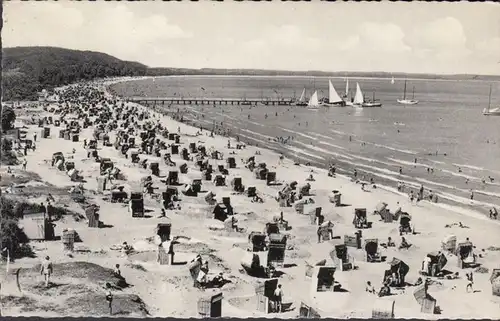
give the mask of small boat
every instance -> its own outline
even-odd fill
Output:
[[[317,91],[315,91],[311,97],[308,103],[308,109],[318,109],[319,107],[319,103]]]
[[[483,115],[488,116],[500,116],[500,107],[495,108],[491,109],[491,102],[492,86],[490,85],[489,99],[488,108],[485,108],[483,111]]]
[[[373,97],[371,101],[365,101],[362,105],[362,107],[366,108],[369,107],[382,107],[382,103],[378,102],[377,101],[375,98],[375,91],[373,91]]]
[[[327,106],[345,106],[345,103],[343,99],[339,96],[334,87],[330,79],[329,82],[329,97],[327,101],[322,103],[322,105]]]
[[[419,101],[414,99],[414,86],[413,89],[413,94],[412,99],[406,99],[406,92],[407,86],[407,82],[405,79],[404,91],[403,95],[403,99],[397,99],[397,102],[404,105],[413,105],[418,104]]]
[[[392,77],[391,82],[391,84],[395,84],[395,80],[394,77]]]
[[[301,95],[299,99],[295,104],[297,106],[308,106],[308,104],[305,100],[305,88],[304,88]]]

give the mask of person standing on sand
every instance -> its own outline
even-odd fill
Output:
[[[466,288],[466,292],[469,293],[470,291],[474,292],[473,287],[473,272],[468,272],[470,273],[466,273],[466,277],[468,282],[467,283]]]
[[[112,309],[113,295],[111,289],[111,285],[108,281],[106,284],[106,297],[105,295],[106,300],[108,303],[109,310],[109,314],[112,315]]]
[[[50,277],[53,271],[52,263],[49,256],[46,256],[45,260],[42,262],[41,267],[40,274],[44,276],[45,286],[48,287],[50,279]]]
[[[33,137],[34,137],[34,140],[36,143],[37,139],[37,134],[35,133]]]
[[[279,283],[275,291],[274,292],[275,310],[275,312],[279,313],[282,312],[282,301],[283,293],[281,285]]]
[[[25,170],[26,172],[27,162],[26,157],[23,161],[22,166],[23,166],[23,170]]]

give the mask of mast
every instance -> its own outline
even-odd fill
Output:
[[[492,85],[490,84],[489,99],[488,108],[488,112],[490,111],[491,101]]]
[[[373,96],[372,101],[375,102],[375,90],[373,90]]]
[[[412,100],[414,100],[415,88],[415,86],[413,86]]]
[[[406,92],[407,84],[407,80],[405,79],[404,89],[404,93],[403,100],[406,100]]]

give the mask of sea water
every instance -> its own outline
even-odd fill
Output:
[[[184,118],[211,130],[214,120],[231,130],[232,135],[239,135],[241,140],[280,151],[287,155],[315,165],[326,166],[333,161],[342,173],[350,174],[355,167],[360,176],[394,186],[399,180],[416,189],[421,185],[457,202],[480,207],[484,210],[495,204],[500,204],[500,117],[487,117],[482,115],[482,110],[488,106],[489,82],[473,81],[407,80],[407,98],[411,98],[415,86],[415,99],[420,100],[417,105],[405,106],[397,103],[397,99],[403,96],[404,80],[396,80],[395,84],[391,84],[390,79],[357,79],[349,78],[349,86],[354,90],[358,81],[367,98],[371,99],[374,91],[378,100],[383,104],[383,108],[321,108],[315,111],[293,106],[184,105],[165,107],[185,113]],[[201,98],[256,98],[283,99],[298,98],[305,87],[307,98],[317,89],[319,98],[328,96],[328,77],[263,77],[187,76],[183,77],[165,77],[120,83],[111,86],[117,94],[124,96]],[[330,78],[339,94],[345,92],[346,82],[343,78]],[[492,106],[500,105],[500,84],[493,83]],[[287,145],[272,141],[276,136],[293,137]],[[474,190],[474,201],[470,200],[470,192]]]

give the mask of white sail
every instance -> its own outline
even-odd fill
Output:
[[[359,85],[359,83],[356,83],[356,93],[354,99],[353,104],[358,105],[360,105],[364,103],[364,98],[363,94]]]
[[[394,76],[393,78],[392,76],[391,83],[392,84],[396,83],[395,82]]]
[[[337,103],[342,102],[342,100],[336,91],[330,80],[329,83],[329,103]]]
[[[309,107],[315,107],[319,106],[319,103],[317,91],[315,91],[311,97],[308,104]]]
[[[305,99],[305,88],[304,88],[301,95],[299,99],[299,102],[303,102]]]
[[[347,97],[349,93],[349,81],[347,77],[346,82],[345,97]]]

